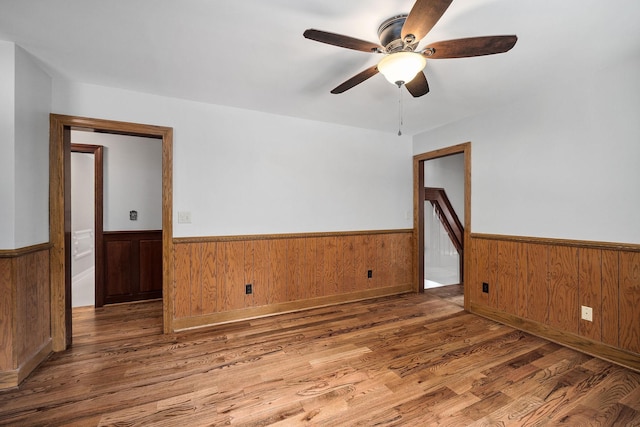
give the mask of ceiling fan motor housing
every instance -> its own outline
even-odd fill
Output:
[[[400,14],[392,17],[384,21],[378,28],[378,36],[382,46],[386,49],[387,53],[391,53],[401,51],[414,51],[418,44],[419,40],[412,39],[405,42],[402,38],[401,34],[404,23],[408,15],[406,14]]]

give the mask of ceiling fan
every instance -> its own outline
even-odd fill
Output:
[[[400,87],[404,85],[413,97],[419,97],[429,93],[429,86],[423,70],[428,59],[461,58],[497,54],[509,51],[517,41],[517,36],[513,35],[474,37],[435,42],[418,51],[416,50],[420,41],[425,37],[445,12],[453,0],[416,0],[409,14],[398,15],[385,20],[378,29],[380,44],[370,42],[342,35],[314,29],[307,29],[303,34],[305,38],[340,47],[384,55],[378,64],[366,69],[347,80],[332,90],[332,94],[339,94],[365,81],[379,72],[383,74],[388,81]]]

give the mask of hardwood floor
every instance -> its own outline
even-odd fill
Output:
[[[170,335],[161,335],[161,302],[151,302],[74,311],[74,347],[53,355],[18,388],[0,393],[0,423],[15,425],[143,425],[190,426],[205,425],[428,426],[433,425],[470,426],[640,425],[640,374],[464,312],[461,306],[444,298],[460,298],[452,288],[427,293],[384,298],[311,310]]]

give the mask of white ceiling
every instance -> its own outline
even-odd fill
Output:
[[[377,26],[388,17],[410,11],[413,0],[255,0],[233,1],[199,0],[0,0],[0,40],[12,41],[42,61],[50,70],[71,80],[211,103],[391,132],[398,131],[398,90],[379,74],[339,96],[329,91],[355,74],[377,62],[381,56],[326,45],[302,38],[304,29],[314,28],[377,42]],[[425,70],[432,92],[416,100],[404,91],[404,134],[413,134],[532,95],[548,86],[554,80],[563,81],[584,68],[599,68],[640,55],[640,0],[455,0],[438,23],[420,44],[463,37],[516,34],[519,39],[514,49],[504,54],[474,58],[430,60]],[[606,82],[598,82],[595,87],[606,91]]]

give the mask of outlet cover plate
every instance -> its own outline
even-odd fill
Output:
[[[581,306],[581,319],[592,322],[593,320],[593,311],[592,307],[585,306]]]

